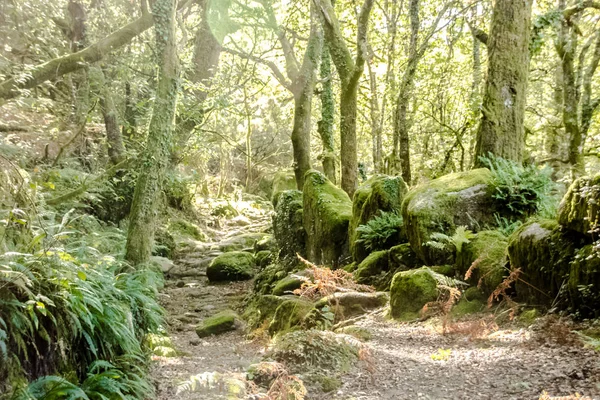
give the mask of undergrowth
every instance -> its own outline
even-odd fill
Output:
[[[356,230],[358,233],[358,238],[355,242],[363,243],[366,249],[372,251],[383,250],[390,247],[394,244],[389,241],[399,236],[403,226],[403,221],[402,216],[395,212],[386,212],[380,211],[380,214],[367,222],[366,224],[358,226]]]

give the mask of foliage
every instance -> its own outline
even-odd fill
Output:
[[[508,214],[519,218],[528,216],[537,213],[553,213],[557,204],[556,198],[552,195],[555,185],[551,177],[551,168],[540,168],[533,164],[522,166],[514,161],[508,160],[489,154],[487,158],[482,156],[481,160],[492,172],[491,184],[494,190],[493,197]]]
[[[388,240],[399,235],[402,229],[403,221],[402,216],[395,212],[385,212],[381,211],[380,215],[368,221],[366,224],[358,226],[357,231],[359,233],[357,242],[364,244],[367,250],[374,251],[386,249],[389,245]]]
[[[449,236],[445,234],[437,232],[432,234],[431,239],[433,239],[425,244],[437,249],[444,250],[450,248],[456,252],[456,254],[460,254],[464,245],[468,244],[475,236],[475,234],[464,226],[459,226],[453,235]]]
[[[55,223],[53,213],[26,219],[23,226],[11,224],[10,219],[4,219],[1,224],[6,236],[12,233],[11,251],[0,255],[0,286],[3,290],[0,299],[0,351],[3,361],[0,365],[0,377],[11,377],[9,384],[27,375],[59,374],[73,371],[82,383],[81,389],[88,393],[121,393],[123,398],[140,398],[152,393],[152,388],[146,380],[144,367],[146,358],[143,342],[144,336],[149,332],[156,332],[162,322],[162,311],[156,300],[157,289],[162,283],[162,276],[150,267],[133,270],[118,258],[125,239],[123,232],[115,228],[103,228],[92,216],[76,215],[72,209]],[[27,387],[14,386],[15,395],[35,396],[49,389],[48,397],[57,391],[69,393],[75,389],[56,377],[42,377]],[[89,398],[103,398],[91,394]]]

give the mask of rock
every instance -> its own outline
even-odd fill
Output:
[[[273,335],[293,329],[299,326],[303,319],[310,311],[313,307],[313,303],[305,299],[299,298],[291,298],[279,305],[276,310],[269,327],[269,333]]]
[[[276,242],[273,236],[274,235],[265,235],[263,238],[255,242],[254,247],[254,251],[257,252],[267,250],[273,250],[277,247]]]
[[[350,326],[345,326],[335,330],[336,333],[340,333],[349,335],[354,337],[362,341],[368,341],[372,339],[372,333],[366,328],[355,325],[348,325]]]
[[[600,174],[596,174],[593,178],[587,177],[577,179],[570,187],[560,204],[558,212],[558,222],[565,227],[570,230],[592,237],[591,230],[600,228]],[[597,231],[595,235],[597,238]]]
[[[247,372],[247,379],[252,381],[259,386],[268,389],[276,378],[280,376],[282,372],[287,371],[284,365],[276,362],[270,361],[264,361],[259,363],[250,365]]]
[[[408,187],[401,177],[397,177],[382,175],[375,175],[365,182],[365,184],[358,188],[353,197],[353,203],[352,216],[349,227],[350,245],[350,251],[355,261],[359,262],[366,258],[369,252],[362,243],[357,242],[358,236],[356,229],[359,225],[363,225],[376,216],[380,215],[380,212],[395,212],[400,213],[402,201],[405,195],[408,191]],[[397,244],[407,240],[404,235],[399,235],[390,239],[390,245]]]
[[[273,229],[274,235],[279,251],[280,259],[286,262],[297,263],[296,254],[305,256],[306,236],[303,224],[303,199],[302,192],[297,190],[288,190],[279,193],[275,208],[275,213],[273,217]]]
[[[569,276],[568,285],[571,310],[579,316],[586,318],[598,318],[600,315],[600,250],[594,245],[587,245],[577,251],[572,262]]]
[[[271,294],[274,286],[278,281],[284,278],[288,275],[288,271],[284,265],[276,263],[267,266],[263,270],[258,273],[254,282],[254,292],[261,294]]]
[[[176,247],[176,243],[174,238],[172,234],[165,229],[159,228],[156,232],[154,244],[154,248],[152,254],[155,256],[163,257],[173,259],[175,255]]]
[[[354,277],[357,283],[372,285],[380,274],[389,270],[389,255],[387,250],[380,251],[377,251],[370,254],[359,264],[354,272]]]
[[[451,236],[458,226],[465,226],[473,232],[478,231],[480,226],[494,226],[496,205],[492,196],[492,188],[489,184],[491,177],[491,172],[484,168],[463,172],[450,174],[421,185],[409,191],[405,197],[402,207],[402,215],[407,235],[412,248],[422,261],[426,264],[431,265],[451,263],[452,253],[426,245],[433,233],[438,232]]]
[[[287,292],[292,292],[296,289],[299,289],[302,285],[302,284],[308,280],[307,278],[296,274],[292,274],[277,282],[272,291],[272,295],[280,296],[286,294],[290,294]]]
[[[523,301],[538,305],[549,305],[553,302],[569,273],[570,264],[581,241],[561,229],[557,221],[553,220],[543,220],[527,223],[514,232],[509,239],[508,252],[511,268],[521,270],[520,278],[516,283],[516,289],[518,298]]]
[[[157,265],[161,270],[164,274],[168,274],[174,267],[175,265],[172,260],[169,259],[165,257],[157,256],[153,256],[150,258],[150,262]]]
[[[236,313],[228,309],[217,314],[202,321],[196,328],[197,337],[203,338],[212,335],[216,335],[235,330],[239,323],[239,319]]]
[[[231,219],[231,224],[238,226],[247,226],[251,225],[251,222],[249,218],[243,215],[239,215]]]
[[[246,305],[243,317],[245,321],[247,321],[250,328],[255,329],[261,326],[264,321],[270,321],[273,317],[277,309],[286,300],[285,298],[273,295],[262,295],[258,294],[253,296],[251,301]]]
[[[308,259],[317,264],[329,264],[337,266],[342,258],[348,251],[348,228],[350,219],[352,215],[352,202],[345,192],[331,183],[321,172],[311,170],[306,173],[305,180],[303,202],[303,223],[307,239],[306,247]]]
[[[498,231],[494,230],[487,230],[476,233],[473,239],[462,247],[462,251],[457,254],[457,260],[456,265],[462,279],[471,267],[470,279],[466,280],[470,284],[481,287],[485,294],[489,295],[496,289],[508,274],[507,259],[508,238]]]
[[[346,319],[361,315],[369,311],[383,306],[388,302],[389,298],[388,294],[384,292],[374,292],[370,293],[356,292],[338,292],[320,299],[315,305],[315,308],[320,309],[327,305],[333,310],[337,320]]]
[[[388,252],[388,262],[390,270],[401,271],[412,269],[422,266],[422,263],[416,254],[412,249],[409,243],[405,243],[392,247]]]
[[[185,282],[183,281],[179,281],[176,283],[176,287],[181,288],[183,288],[185,286]]]
[[[297,190],[299,188],[297,186],[294,172],[290,170],[284,170],[276,173],[274,177],[273,182],[272,197],[271,197],[274,208],[276,208],[279,200],[279,196],[282,192],[287,191]]]
[[[207,241],[210,239],[208,237],[197,225],[183,219],[175,219],[170,222],[168,227],[169,231],[177,235],[191,238],[195,240],[203,241]]]
[[[268,265],[274,260],[274,256],[272,252],[268,250],[264,250],[257,252],[255,256],[256,262],[256,263],[259,267],[264,268]]]
[[[240,251],[247,249],[253,249],[256,243],[261,240],[270,235],[263,233],[246,233],[240,235],[234,236],[223,241],[219,243],[219,250],[223,252]]]
[[[253,270],[255,263],[253,254],[245,252],[235,251],[233,252],[225,253],[215,258],[206,270],[206,274],[210,282],[229,281],[237,281],[250,279],[255,275]]]
[[[401,320],[410,320],[418,318],[419,313],[426,304],[438,300],[438,294],[436,273],[426,266],[418,269],[400,272],[394,275],[390,289],[390,302],[391,316],[396,319]]]

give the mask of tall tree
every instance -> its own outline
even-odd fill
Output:
[[[530,55],[529,50],[532,4],[532,0],[497,0],[494,5],[490,33],[487,40],[488,52],[488,70],[482,107],[482,116],[477,135],[475,154],[475,166],[482,166],[481,157],[490,154],[519,162],[522,160],[524,144],[524,119]]]
[[[329,52],[328,45],[323,45],[320,67],[321,93],[320,92],[321,110],[321,118],[318,122],[318,132],[320,136],[323,150],[321,156],[323,169],[326,176],[331,182],[335,184],[337,180],[334,134],[335,102],[334,97],[332,80],[331,59]]]
[[[147,262],[151,255],[154,237],[157,206],[164,179],[165,173],[169,165],[172,147],[172,133],[179,88],[179,79],[178,74],[179,64],[176,45],[175,16],[175,0],[155,0],[152,10],[155,24],[156,48],[158,60],[158,82],[149,129],[146,148],[142,156],[130,214],[130,221],[126,249],[126,260],[135,265]]]
[[[356,133],[357,115],[357,98],[359,81],[364,71],[364,66],[368,53],[367,33],[370,15],[375,0],[365,0],[361,8],[358,18],[356,46],[357,50],[356,58],[353,58],[340,29],[340,25],[333,6],[331,0],[314,0],[321,15],[327,44],[333,61],[336,67],[341,82],[340,109],[341,175],[341,187],[352,197],[357,187],[358,175],[357,137]]]

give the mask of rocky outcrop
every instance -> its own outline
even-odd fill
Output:
[[[453,255],[452,251],[439,249],[425,244],[431,240],[431,234],[438,232],[451,236],[458,226],[465,226],[472,231],[477,231],[481,226],[494,225],[496,205],[492,196],[492,189],[489,183],[491,178],[491,172],[484,168],[469,171],[451,174],[436,179],[410,190],[406,196],[402,205],[402,216],[407,235],[412,248],[422,261],[428,265],[435,265],[451,263]]]
[[[345,192],[331,183],[323,174],[317,171],[311,170],[306,173],[303,200],[303,225],[306,232],[306,250],[308,259],[317,264],[323,264],[338,265],[342,257],[348,253],[348,228],[352,213],[352,202]]]
[[[353,197],[352,216],[349,229],[350,243],[350,252],[356,262],[360,262],[366,258],[369,253],[362,242],[358,241],[359,235],[356,229],[358,226],[366,224],[368,221],[377,216],[382,212],[395,212],[400,213],[402,201],[405,195],[408,191],[408,187],[401,177],[395,177],[383,175],[376,175],[365,182],[365,184],[357,189]],[[398,236],[390,238],[390,247],[407,239],[399,232]]]

